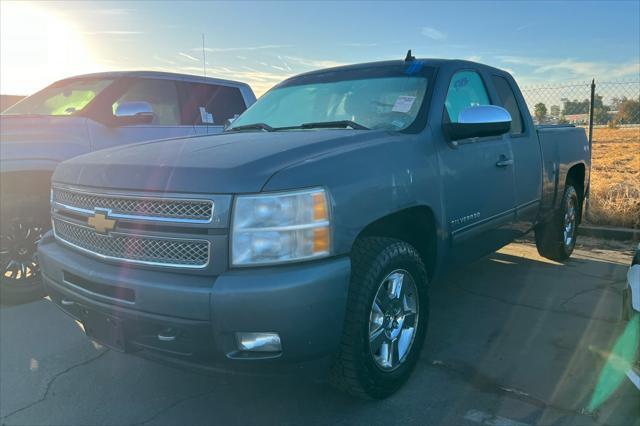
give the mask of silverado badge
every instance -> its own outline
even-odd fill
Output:
[[[88,219],[88,225],[94,228],[98,233],[102,234],[106,234],[110,231],[114,229],[116,224],[116,220],[110,219],[108,217],[108,211],[102,211],[96,210],[94,216]]]

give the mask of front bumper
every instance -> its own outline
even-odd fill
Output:
[[[90,313],[116,320],[121,328],[122,348],[127,351],[147,350],[162,356],[189,363],[234,366],[260,360],[277,364],[315,359],[335,353],[341,337],[346,305],[350,273],[350,259],[346,257],[282,266],[230,270],[216,277],[156,270],[106,263],[83,255],[58,243],[48,234],[41,243],[39,249],[43,280],[53,302],[82,324]],[[277,353],[243,352],[237,350],[235,332],[277,332],[282,340],[282,351]],[[158,338],[172,333],[174,339]]]

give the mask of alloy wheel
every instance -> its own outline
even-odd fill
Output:
[[[574,242],[576,226],[577,217],[577,213],[576,202],[574,197],[568,197],[564,217],[563,236],[563,240],[565,247],[571,247]]]
[[[369,328],[369,344],[371,353],[377,366],[384,371],[392,371],[396,369],[406,360],[415,339],[419,316],[419,296],[416,284],[410,273],[405,270],[394,270],[380,283],[370,311]]]
[[[36,224],[26,221],[16,220],[8,226],[6,230],[0,236],[0,279],[4,282],[10,282],[17,283],[34,280],[37,277],[39,270],[36,254],[37,254],[37,246],[44,233],[44,228]]]

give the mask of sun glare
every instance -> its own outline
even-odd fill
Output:
[[[0,2],[0,25],[1,61],[3,71],[0,75],[0,94],[30,94],[59,79],[77,74],[95,71],[99,68],[92,56],[91,51],[85,43],[81,33],[72,24],[45,7],[17,2]]]

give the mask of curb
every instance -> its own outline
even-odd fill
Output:
[[[578,235],[600,238],[624,241],[636,241],[640,240],[640,229],[611,227],[601,226],[586,225],[582,224],[578,229]]]

